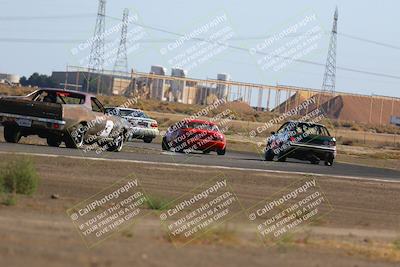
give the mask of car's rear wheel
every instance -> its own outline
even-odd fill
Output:
[[[165,137],[165,135],[162,139],[162,150],[169,150],[170,148]]]
[[[66,133],[64,141],[67,148],[80,148],[82,147],[84,143],[84,139],[85,133],[83,129],[84,125],[82,124],[77,124],[79,125],[73,127]]]
[[[225,155],[226,151],[225,147],[224,149],[218,149],[217,152],[218,155]]]
[[[18,143],[21,138],[22,134],[21,135],[21,130],[16,126],[5,126],[4,129],[4,140],[5,138],[6,142],[13,143]]]
[[[47,144],[50,146],[55,147],[59,147],[61,145],[62,141],[60,138],[56,137],[47,137]]]
[[[278,161],[281,162],[286,162],[287,158],[285,155],[281,155],[283,156],[278,156]]]
[[[154,138],[149,137],[145,137],[144,139],[143,137],[143,141],[146,143],[151,143],[153,139]]]
[[[320,158],[319,158],[315,155],[314,154],[310,154],[309,157],[309,161],[310,159],[311,164],[318,165],[320,162]]]
[[[265,154],[265,160],[268,161],[272,161],[274,159],[275,155],[271,149],[270,149],[266,151]]]

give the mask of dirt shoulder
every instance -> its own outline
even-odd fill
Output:
[[[125,230],[121,231],[92,249],[86,248],[67,215],[66,210],[122,178],[133,173],[138,177],[147,193],[167,199],[175,199],[213,177],[221,175],[219,171],[211,169],[166,168],[155,165],[143,165],[112,162],[86,161],[62,158],[33,157],[41,178],[38,192],[32,197],[19,197],[16,206],[0,206],[0,257],[5,266],[22,266],[29,262],[29,266],[124,266],[128,265],[153,266],[283,266],[395,266],[400,260],[400,250],[396,245],[400,237],[399,227],[400,211],[399,183],[389,183],[366,181],[343,180],[329,177],[316,178],[319,185],[333,207],[330,213],[306,226],[301,228],[288,239],[270,247],[265,247],[258,239],[255,226],[250,224],[245,213],[239,215],[224,224],[230,230],[217,233],[210,239],[199,237],[198,241],[178,248],[172,244],[161,226],[157,212],[152,213]],[[245,171],[223,171],[225,175],[245,210],[305,177],[294,175],[279,175],[268,173],[253,173]],[[52,194],[58,194],[60,199],[51,199]],[[7,156],[2,162],[11,158]]]

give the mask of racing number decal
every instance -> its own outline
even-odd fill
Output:
[[[104,130],[100,133],[100,136],[103,137],[108,137],[110,134],[114,126],[114,122],[110,120],[107,120],[106,123]]]

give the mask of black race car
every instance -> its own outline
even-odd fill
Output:
[[[265,161],[272,161],[276,156],[278,161],[286,161],[287,158],[296,158],[296,159],[309,161],[313,164],[318,164],[322,159],[326,165],[331,167],[336,156],[336,139],[330,135],[329,131],[324,125],[320,124],[297,121],[288,121],[282,125],[276,133],[272,132],[270,137],[268,137],[265,152]]]

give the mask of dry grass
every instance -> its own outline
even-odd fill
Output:
[[[183,245],[187,243],[194,244],[211,245],[209,244],[216,245],[221,245],[225,246],[240,245],[240,238],[235,230],[231,226],[225,225],[214,227],[210,229],[198,231],[199,232],[194,233],[190,239],[186,238],[182,235],[171,236],[169,233],[165,233],[164,238],[167,242],[173,243],[177,245]]]

